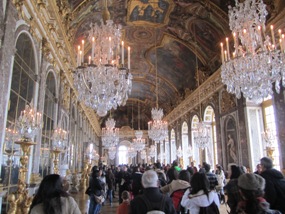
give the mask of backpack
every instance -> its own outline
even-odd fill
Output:
[[[163,195],[163,198],[161,204],[160,202],[160,207],[159,209],[157,208],[154,209],[153,207],[154,207],[153,205],[148,199],[145,195],[142,195],[142,198],[145,203],[147,207],[147,213],[145,214],[165,214],[165,212],[161,210],[165,210],[164,209],[165,204],[166,196]]]
[[[184,207],[181,206],[181,201],[184,194],[187,189],[186,187],[186,189],[182,189],[174,191],[170,196],[172,200],[174,207],[178,214],[181,210],[183,212],[185,211]]]
[[[218,214],[220,213],[218,207],[214,201],[208,206],[206,207],[200,207],[200,209],[199,214]]]

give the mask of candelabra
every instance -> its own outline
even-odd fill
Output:
[[[284,63],[285,63],[284,50],[285,46],[284,35],[279,29],[279,44],[275,42],[275,37],[272,24],[270,27],[271,33],[271,38],[265,34],[265,23],[268,13],[265,5],[262,0],[246,0],[240,3],[236,0],[236,8],[229,7],[229,26],[233,33],[234,45],[234,51],[231,57],[229,46],[229,39],[226,37],[226,50],[224,50],[223,43],[221,43],[221,56],[222,60],[221,73],[222,82],[227,85],[227,91],[236,95],[237,98],[240,98],[242,92],[244,97],[259,103],[265,98],[273,94],[272,85],[275,81],[275,88],[278,93],[280,92],[280,83],[282,80],[282,85],[285,86],[285,70]]]
[[[27,167],[29,160],[30,146],[37,144],[31,140],[34,138],[37,132],[41,127],[42,119],[42,115],[36,111],[31,102],[31,105],[26,105],[25,110],[22,111],[16,123],[16,127],[18,128],[18,132],[20,136],[20,140],[14,143],[19,145],[22,151],[22,155],[20,158],[21,168],[20,166],[19,173],[18,188],[16,194],[12,194],[8,196],[10,204],[10,207],[8,213],[21,213],[26,214],[29,212],[29,208],[33,198],[28,196],[28,192],[26,189],[26,174],[28,171]]]
[[[275,150],[274,146],[276,139],[276,135],[274,131],[268,128],[267,127],[263,133],[262,132],[262,137],[266,144],[266,148],[267,156],[271,158],[273,160],[274,160],[273,155],[274,150]]]
[[[63,152],[66,145],[67,137],[67,131],[64,130],[58,127],[53,132],[53,137],[52,135],[53,143],[53,148],[51,152],[53,153],[53,157],[54,161],[53,160],[54,166],[54,172],[55,174],[59,174],[58,163],[59,165],[59,156],[61,152]]]
[[[145,147],[145,139],[142,138],[143,134],[143,131],[139,130],[136,130],[135,133],[136,139],[133,139],[133,146],[136,151],[140,151],[144,149]]]

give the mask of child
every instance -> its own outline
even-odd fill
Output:
[[[123,201],[119,206],[117,209],[117,210],[116,214],[127,214],[129,213],[130,199],[130,195],[128,191],[123,191],[122,194],[122,196],[121,196],[123,200]]]

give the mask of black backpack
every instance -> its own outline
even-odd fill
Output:
[[[199,214],[218,214],[220,213],[218,207],[214,201],[208,206],[206,207],[200,207],[200,209]]]

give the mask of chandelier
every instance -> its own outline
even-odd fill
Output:
[[[197,147],[203,149],[204,149],[209,146],[210,140],[210,128],[202,119],[202,112],[200,100],[200,87],[199,89],[200,83],[198,65],[197,53],[197,49],[196,36],[195,38],[195,53],[196,51],[195,57],[195,61],[197,74],[198,96],[198,100],[200,112],[200,118],[198,123],[196,123],[192,130],[193,132],[194,137],[194,141]]]
[[[108,155],[110,160],[114,160],[116,156],[116,147],[110,147],[108,150]]]
[[[155,157],[156,153],[156,149],[155,145],[151,145],[150,149],[149,150],[149,156],[151,157]]]
[[[64,150],[66,146],[68,133],[64,130],[58,127],[59,128],[56,128],[53,132],[52,138],[53,142],[53,149],[56,150]]]
[[[135,133],[136,138],[134,139],[133,140],[133,146],[136,151],[140,151],[144,149],[145,147],[145,139],[142,138],[143,132],[140,130],[136,130]]]
[[[101,117],[105,116],[110,109],[116,109],[118,106],[125,105],[132,87],[132,76],[130,72],[130,47],[128,47],[128,68],[124,67],[124,41],[121,42],[121,25],[114,25],[113,22],[109,17],[106,22],[101,19],[101,25],[95,24],[91,24],[89,32],[88,40],[91,45],[91,56],[88,57],[88,65],[84,64],[84,40],[82,40],[82,47],[78,46],[77,61],[77,68],[74,74],[74,85],[78,92],[78,99],[83,102],[87,106],[96,110],[97,114]],[[109,12],[106,5],[103,14],[109,14]],[[119,54],[121,51],[121,65],[119,62],[120,59]]]
[[[128,155],[130,158],[134,158],[137,154],[137,152],[135,148],[134,148],[132,144],[128,149]]]
[[[180,145],[177,151],[177,155],[179,159],[180,158],[183,156],[183,152],[181,148],[181,147]]]
[[[140,154],[141,158],[141,159],[145,160],[146,158],[146,151],[144,150],[142,150]]]
[[[133,146],[136,151],[142,151],[145,147],[145,139],[141,138],[143,137],[143,132],[144,131],[140,130],[140,109],[139,102],[138,103],[138,128],[139,130],[136,130],[135,133],[136,138],[134,139],[133,140]]]
[[[102,142],[103,146],[107,148],[110,147],[114,147],[118,144],[119,140],[119,129],[117,128],[115,128],[115,123],[116,123],[114,119],[108,118],[105,124],[106,124],[106,127],[104,128],[102,128]]]
[[[233,33],[234,50],[231,57],[229,46],[229,39],[226,37],[226,50],[224,50],[223,43],[221,43],[221,56],[222,60],[221,73],[222,82],[227,85],[227,91],[236,95],[237,98],[240,98],[242,92],[244,97],[259,103],[268,96],[273,94],[272,85],[275,81],[275,89],[278,94],[280,91],[280,83],[282,80],[282,85],[285,86],[284,47],[285,47],[284,34],[281,34],[281,30],[279,30],[279,46],[275,41],[275,37],[272,24],[270,27],[271,31],[271,38],[265,34],[266,27],[265,26],[266,17],[268,13],[265,5],[262,0],[247,0],[242,3],[236,2],[236,8],[229,7],[229,26]]]
[[[151,113],[152,117],[152,121],[149,121],[148,124],[148,133],[149,137],[157,143],[157,142],[162,141],[167,137],[168,133],[168,124],[167,122],[162,120],[163,116],[163,109],[159,108],[158,107],[158,87],[157,78],[158,80],[157,71],[157,55],[156,36],[156,30],[155,33],[155,55],[156,59],[155,63],[156,63],[155,67],[156,71],[156,108],[152,108]]]
[[[36,110],[33,106],[32,102],[31,100],[31,104],[27,104],[25,108],[25,110],[21,111],[20,116],[16,122],[16,127],[18,128],[18,132],[21,139],[20,141],[31,141],[31,139],[35,136],[37,131],[41,128],[42,122],[42,114],[36,111]]]

